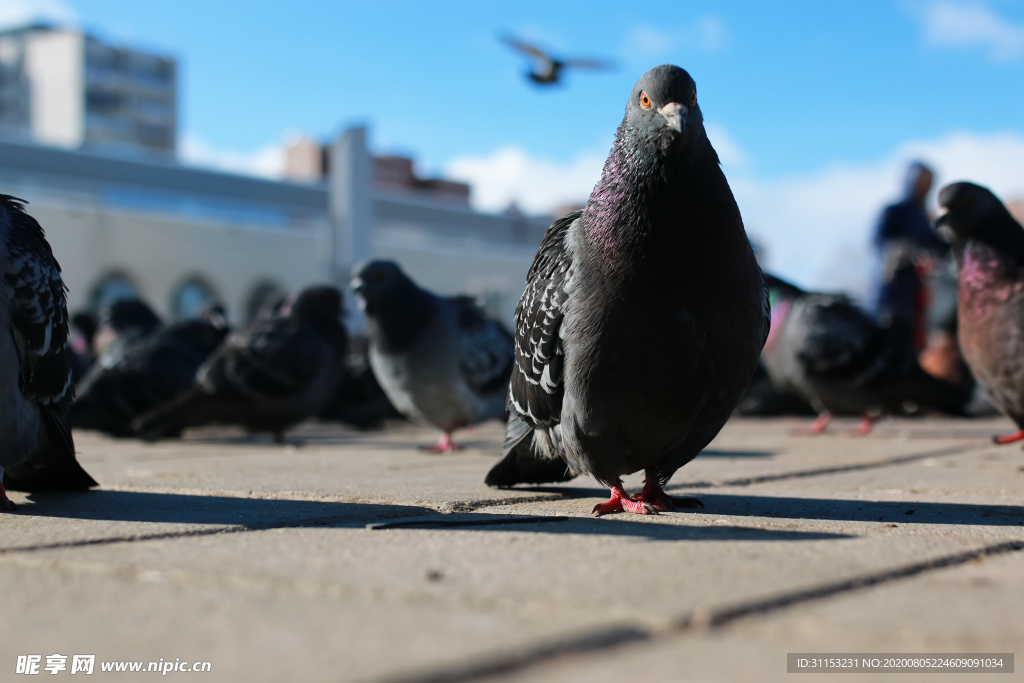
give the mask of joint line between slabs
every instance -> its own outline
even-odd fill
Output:
[[[732,607],[692,612],[664,629],[622,626],[609,628],[541,645],[526,652],[496,656],[491,659],[466,666],[407,676],[385,678],[386,683],[461,683],[526,671],[545,663],[587,655],[594,652],[623,648],[642,642],[651,642],[685,634],[720,629],[745,618],[774,613],[791,607],[882,585],[934,571],[959,566],[981,558],[998,556],[1024,550],[1024,540],[1007,542],[946,556],[896,569],[878,572],[835,583],[789,593]]]

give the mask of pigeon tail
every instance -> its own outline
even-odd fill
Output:
[[[208,423],[218,410],[218,401],[198,387],[193,387],[165,405],[156,408],[144,414],[132,422],[133,428],[140,437],[147,440],[178,437],[185,428]]]
[[[539,484],[569,481],[575,476],[560,457],[546,458],[536,452],[532,442],[534,431],[520,414],[512,411],[507,426],[504,446],[500,459],[491,469],[485,477],[485,484],[492,487],[508,488],[518,484]]]
[[[935,411],[952,416],[967,416],[966,408],[971,396],[971,392],[961,387],[949,383],[928,374],[918,367],[914,367],[908,374],[885,387],[883,392],[898,405],[905,406],[909,403],[920,409]]]

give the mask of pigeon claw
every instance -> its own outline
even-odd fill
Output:
[[[631,497],[633,501],[645,503],[661,511],[675,511],[681,509],[695,509],[705,507],[699,499],[690,497],[673,497],[664,492],[656,476],[648,473],[644,486],[641,492]]]
[[[463,447],[453,442],[450,433],[445,432],[434,446],[425,446],[421,447],[421,450],[431,453],[449,453],[462,451]]]
[[[996,435],[992,437],[994,443],[1000,445],[1011,443],[1022,440],[1024,440],[1024,429],[1016,433],[1007,435]]]
[[[626,512],[636,514],[658,514],[658,510],[652,505],[646,502],[635,500],[626,495],[624,489],[620,486],[613,486],[611,489],[611,498],[607,502],[596,504],[591,513],[596,516],[619,512]]]
[[[824,432],[831,420],[832,416],[830,412],[826,411],[818,415],[818,416],[810,426],[804,429],[798,430],[797,434],[807,436],[819,435]]]

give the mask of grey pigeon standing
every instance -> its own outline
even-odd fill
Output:
[[[93,429],[117,436],[135,436],[131,423],[137,417],[173,399],[192,386],[197,370],[223,341],[230,330],[222,316],[210,316],[179,321],[130,344],[107,365],[96,364],[80,383],[76,400],[72,408],[72,424],[75,429]]]
[[[303,290],[288,311],[268,319],[258,320],[247,328],[231,334],[199,369],[193,386],[175,398],[136,419],[132,424],[138,434],[149,439],[179,435],[184,428],[216,423],[240,425],[252,432],[271,433],[278,442],[284,442],[283,432],[297,423],[320,414],[334,397],[341,380],[348,337],[340,319],[343,312],[341,293],[332,286],[317,286]]]
[[[16,508],[6,495],[5,488],[33,491],[86,489],[98,485],[76,461],[69,419],[69,410],[73,395],[65,289],[59,266],[38,222],[25,212],[23,201],[7,195],[0,195],[0,358],[0,509],[11,510]]]
[[[570,68],[607,69],[611,67],[607,62],[591,59],[578,58],[574,59],[559,59],[535,46],[526,43],[510,36],[506,36],[502,39],[508,46],[535,59],[535,69],[528,72],[527,77],[534,83],[544,86],[555,85],[561,81],[563,69]]]
[[[419,287],[393,261],[371,261],[358,269],[351,285],[369,322],[370,363],[378,382],[396,409],[409,418],[430,423],[442,430],[442,436],[432,451],[443,452],[459,449],[451,440],[451,433],[459,428],[502,416],[514,358],[514,345],[511,335],[467,297],[440,297]]]
[[[623,511],[645,514],[700,502],[669,497],[662,488],[675,471],[698,455],[726,423],[753,374],[770,325],[767,292],[734,199],[706,133],[692,77],[678,66],[663,65],[646,72],[634,86],[601,177],[584,209],[564,216],[548,229],[530,271],[516,314],[516,364],[511,383],[510,412],[502,458],[486,477],[488,485],[507,486],[544,475],[559,479],[587,472],[611,488],[611,499],[594,507],[595,514]],[[623,490],[621,477],[640,470],[647,476],[641,493],[630,496]]]
[[[766,279],[769,288],[772,311],[772,329],[762,354],[762,361],[776,387],[796,394],[811,404],[820,415],[807,432],[815,435],[824,431],[834,413],[857,414],[864,417],[855,434],[866,434],[871,430],[875,417],[881,413],[901,413],[908,404],[952,415],[963,415],[971,392],[928,375],[920,366],[909,336],[900,333],[898,328],[883,327],[844,295],[809,292],[770,274]]]
[[[998,198],[987,188],[968,182],[958,182],[943,188],[939,195],[942,214],[938,218],[936,228],[951,234],[953,251],[958,263],[958,337],[963,356],[975,377],[995,406],[1014,421],[1020,431],[1014,434],[994,437],[995,443],[1004,444],[1024,439],[1024,230]]]

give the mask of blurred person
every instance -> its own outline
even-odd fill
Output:
[[[875,289],[874,312],[876,319],[884,326],[893,328],[911,339],[916,349],[924,348],[927,340],[927,325],[928,289],[924,281],[936,258],[945,257],[949,247],[934,231],[924,204],[934,182],[934,172],[922,162],[916,161],[909,165],[904,184],[903,198],[883,209],[874,231],[873,243],[878,259],[878,272]]]

